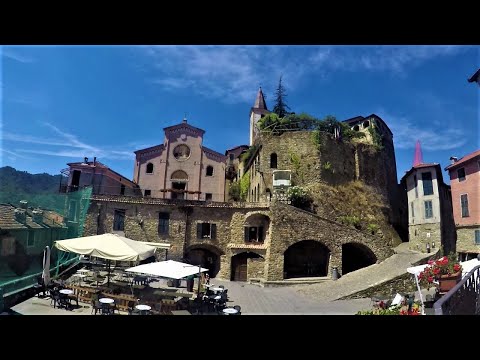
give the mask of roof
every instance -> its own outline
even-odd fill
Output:
[[[384,125],[390,134],[391,135],[393,136],[393,134],[388,126],[382,118],[375,114],[371,114],[371,115],[365,117],[361,116],[357,116],[346,120],[341,121],[341,122],[346,123],[350,125],[370,118],[373,117]]]
[[[449,171],[451,170],[459,165],[464,164],[469,161],[475,159],[475,158],[480,156],[480,149],[479,149],[463,157],[454,163],[447,166],[447,167],[444,169]]]
[[[167,132],[178,129],[187,128],[201,134],[202,136],[205,132],[205,131],[201,129],[188,124],[186,120],[185,119],[182,123],[164,128],[163,130],[166,132]]]
[[[443,184],[443,176],[441,171],[440,164],[436,163],[423,163],[412,167],[410,170],[406,171],[405,175],[401,178],[401,182],[409,176],[413,171],[418,169],[431,167],[435,167],[437,174],[437,180],[442,182]]]
[[[162,144],[158,144],[160,145],[157,145],[142,149],[134,151],[135,154],[139,154],[152,151],[158,150],[162,150],[164,149],[164,145]]]
[[[24,224],[16,220],[15,213],[15,209],[21,209],[9,204],[0,204],[0,229],[8,229],[12,230],[17,229],[42,229],[48,227],[57,227],[64,228],[65,225],[56,223],[50,219],[45,219],[45,217],[42,217],[42,224],[33,221],[31,208],[25,209],[26,216],[26,220]]]
[[[267,108],[265,100],[261,87],[260,87],[257,94],[253,108],[256,109],[262,109],[267,110]]]
[[[240,145],[233,148],[226,150],[225,153],[226,157],[229,153],[234,153],[236,157],[239,155],[245,150],[249,148],[249,146],[247,145]],[[238,152],[238,155],[237,154]]]
[[[209,153],[215,156],[220,157],[224,161],[226,160],[226,156],[220,153],[208,148],[204,146],[202,146],[202,150],[205,152]]]
[[[71,166],[76,166],[94,168],[98,167],[99,168],[107,170],[118,176],[130,183],[133,187],[137,187],[138,185],[136,184],[131,180],[113,170],[104,164],[98,161],[95,162],[95,165],[93,161],[86,162],[88,163],[83,162],[67,163],[68,166],[73,167]]]
[[[475,73],[469,80],[468,78],[468,82],[478,82],[480,85],[480,69],[478,69]]]

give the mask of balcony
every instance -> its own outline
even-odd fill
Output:
[[[59,189],[59,193],[66,193],[75,192],[79,190],[79,186],[72,186],[64,185],[60,185]]]

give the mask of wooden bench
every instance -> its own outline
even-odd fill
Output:
[[[126,294],[117,294],[119,295],[112,294],[108,294],[108,297],[114,299],[116,305],[118,309],[124,311],[128,311],[129,306],[127,305],[132,301],[135,305],[138,304],[138,300],[135,296]]]
[[[85,287],[74,285],[70,285],[67,287],[72,290],[79,301],[90,304],[93,296],[98,290],[95,288],[89,287]]]

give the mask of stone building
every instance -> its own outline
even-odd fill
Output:
[[[144,196],[157,198],[211,201],[225,201],[225,176],[226,156],[202,145],[205,131],[188,124],[185,118],[180,124],[164,128],[165,135],[163,144],[136,151],[136,156],[133,181],[141,187]]]
[[[28,208],[28,201],[21,201],[18,207],[8,204],[0,204],[0,279],[12,272],[17,276],[24,275],[27,271],[30,273],[41,271],[42,263],[42,253],[46,245],[52,247],[54,240],[66,239],[68,230],[64,222],[64,217],[52,211],[47,210]]]
[[[449,186],[444,183],[441,169],[439,164],[435,163],[423,163],[419,142],[417,143],[415,159],[412,168],[405,173],[401,180],[401,185],[407,195],[408,217],[408,227],[410,247],[413,250],[428,252],[437,247],[442,246],[445,254],[455,251],[456,238],[454,228],[451,191]]]
[[[65,184],[60,184],[60,192],[65,193],[74,192],[91,185],[93,194],[131,195],[141,195],[138,185],[120,174],[114,171],[94,158],[92,162],[85,157],[83,162],[67,163],[69,168],[60,171],[66,178]]]
[[[452,163],[444,169],[449,172],[453,209],[453,213],[457,236],[457,251],[463,259],[475,257],[480,253],[480,151],[479,149],[459,159],[452,157]]]
[[[142,191],[122,194],[92,193],[85,217],[84,236],[120,231],[127,237],[141,241],[171,244],[167,254],[159,254],[159,259],[172,259],[183,260],[209,268],[210,276],[241,281],[245,280],[267,282],[299,277],[315,277],[330,276],[335,267],[344,274],[381,261],[392,254],[391,244],[380,234],[358,229],[294,207],[277,199],[277,195],[290,185],[306,185],[321,182],[331,185],[337,185],[358,180],[370,185],[385,196],[391,224],[396,220],[397,191],[395,158],[391,131],[382,119],[375,115],[350,119],[345,122],[354,130],[367,133],[364,140],[356,143],[340,141],[329,134],[320,133],[322,147],[312,141],[312,132],[306,131],[287,132],[279,136],[270,136],[259,132],[256,123],[269,112],[261,88],[250,111],[250,146],[243,145],[227,150],[224,155],[202,146],[204,131],[189,124],[185,120],[180,124],[165,128],[164,144],[136,151],[133,182]],[[242,201],[236,201],[228,195],[230,187],[234,183],[240,184]]]

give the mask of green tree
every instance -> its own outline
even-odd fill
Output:
[[[281,119],[287,115],[288,115],[287,109],[290,109],[288,105],[285,103],[286,93],[285,89],[282,84],[282,76],[280,76],[279,83],[276,92],[276,96],[275,105],[273,109],[273,112],[277,114]]]

